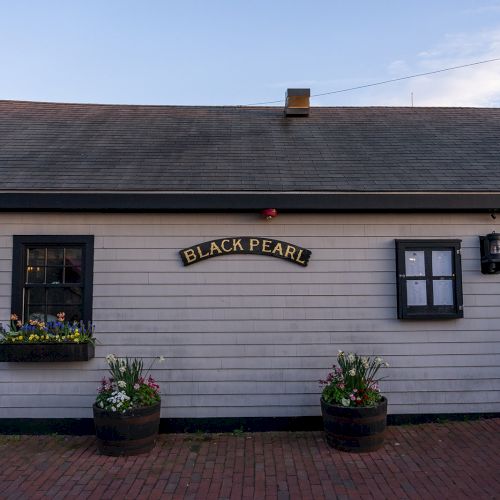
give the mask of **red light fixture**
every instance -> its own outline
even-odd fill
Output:
[[[261,211],[261,214],[269,221],[273,219],[275,217],[277,217],[278,213],[277,209],[273,208],[269,208]]]

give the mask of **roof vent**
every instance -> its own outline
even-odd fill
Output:
[[[285,116],[308,116],[310,107],[310,89],[287,89],[286,97],[285,112]]]

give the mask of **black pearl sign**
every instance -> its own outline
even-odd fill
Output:
[[[237,237],[233,238],[226,238],[208,241],[178,251],[185,266],[187,266],[209,258],[230,254],[254,254],[281,258],[302,266],[307,266],[309,260],[311,255],[311,251],[296,245],[283,241],[258,237]]]

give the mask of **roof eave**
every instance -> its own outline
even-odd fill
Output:
[[[299,192],[157,192],[43,192],[0,192],[0,211],[28,211],[137,212],[181,212],[210,211],[227,212],[252,211],[272,207],[282,211],[299,212],[387,211],[491,211],[500,209],[500,192],[333,192],[329,193]]]

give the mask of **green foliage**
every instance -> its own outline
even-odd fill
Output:
[[[159,402],[161,398],[160,393],[160,387],[150,374],[146,379],[147,374],[155,361],[163,362],[163,356],[154,359],[146,373],[143,376],[143,362],[141,359],[117,358],[115,355],[111,354],[106,357],[109,366],[109,370],[111,377],[102,379],[98,394],[96,400],[96,404],[99,408],[124,413],[128,410],[136,408],[151,406]]]
[[[360,356],[354,353],[346,354],[340,350],[337,358],[338,366],[334,365],[332,373],[331,371],[325,380],[320,380],[320,384],[323,386],[322,397],[324,401],[330,404],[336,404],[348,407],[351,406],[375,406],[381,399],[379,384],[380,378],[376,378],[378,372],[380,368],[388,366],[380,357],[368,357]]]
[[[40,343],[95,343],[94,334],[94,328],[90,323],[86,325],[82,322],[75,322],[71,323],[64,320],[65,314],[62,312],[57,314],[58,320],[45,323],[46,322],[35,320],[30,320],[24,323],[21,322],[16,314],[11,314],[9,329],[7,330],[0,324],[0,343],[11,344]]]

